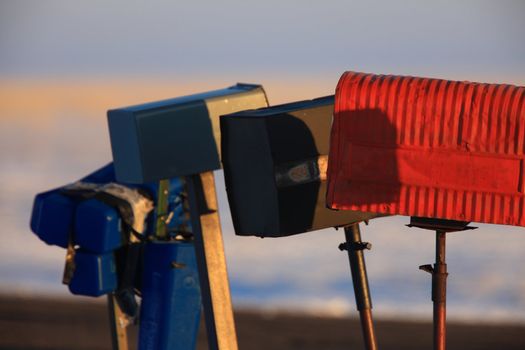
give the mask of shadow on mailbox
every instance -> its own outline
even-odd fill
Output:
[[[346,141],[342,142],[336,141],[339,149],[332,152],[341,152],[339,157],[334,156],[331,160],[341,163],[328,165],[340,170],[333,175],[339,186],[334,194],[334,198],[344,194],[346,202],[354,204],[344,209],[375,211],[378,206],[386,207],[391,205],[399,200],[401,185],[396,156],[397,130],[383,110],[376,109],[342,111],[339,120],[335,121],[340,125],[334,125],[333,136],[337,140],[342,134]]]
[[[280,144],[279,150],[272,150],[274,162],[281,165],[276,167],[275,172],[277,187],[281,189],[278,193],[279,201],[290,204],[279,206],[279,216],[287,218],[283,223],[283,230],[288,231],[306,232],[313,226],[315,208],[320,195],[323,199],[324,194],[319,192],[321,185],[320,172],[316,163],[317,157],[321,154],[317,149],[312,133],[304,121],[291,115],[287,114],[271,121],[267,126],[271,145]],[[303,159],[297,160],[297,154],[302,154]]]

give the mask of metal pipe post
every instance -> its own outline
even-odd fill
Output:
[[[365,345],[366,350],[377,350],[377,342],[375,334],[372,316],[372,305],[364,257],[363,249],[370,249],[370,243],[362,243],[359,224],[358,223],[345,227],[345,232],[346,244],[343,244],[341,249],[345,249],[348,253],[354,289],[357,308],[360,314],[360,318],[361,322]]]
[[[422,217],[411,217],[409,227],[416,227],[435,231],[436,235],[435,262],[433,266],[429,264],[421,265],[419,269],[432,274],[432,290],[433,312],[433,350],[446,350],[446,286],[448,274],[446,260],[446,234],[450,232],[455,232],[475,229],[476,227],[468,226],[469,222]]]
[[[434,350],[446,350],[446,282],[448,274],[447,272],[446,255],[446,232],[437,230],[436,233],[436,259],[432,274],[432,289],[433,311],[434,333],[433,331],[434,345]]]

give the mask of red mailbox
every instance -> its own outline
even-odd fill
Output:
[[[525,88],[511,85],[488,84],[420,78],[346,72],[339,81],[335,97],[335,111],[329,157],[327,202],[330,208],[413,216],[525,226],[524,180],[525,120]]]

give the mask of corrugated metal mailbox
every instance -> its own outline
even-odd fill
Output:
[[[456,220],[525,226],[524,183],[525,111],[525,88],[509,85],[486,84],[347,72],[340,78],[335,98],[335,115],[331,141],[327,199],[329,206],[336,209],[346,209]]]
[[[108,122],[117,181],[129,183],[140,183],[151,182],[174,177],[200,173],[220,168],[218,144],[220,146],[219,116],[243,110],[264,107],[268,105],[265,93],[261,85],[238,84],[229,88],[162,101],[112,110],[108,111]]]
[[[337,212],[327,209],[325,200],[326,186],[326,170],[329,139],[333,110],[333,96],[237,113],[221,117],[222,151],[227,191],[236,233],[242,235],[273,236],[283,236],[330,227],[346,225],[375,217],[375,214],[352,212]]]

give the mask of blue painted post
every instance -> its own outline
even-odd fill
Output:
[[[142,284],[142,299],[139,336],[139,350],[187,350],[195,348],[200,319],[201,307],[201,298],[194,245],[190,242],[179,241],[167,242],[156,241],[145,244]]]

